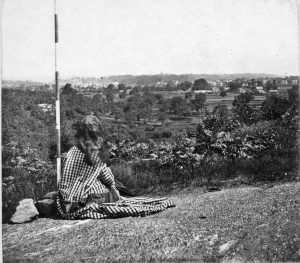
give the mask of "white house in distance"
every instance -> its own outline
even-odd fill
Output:
[[[42,104],[38,104],[38,108],[39,107],[45,112],[52,111],[53,109],[53,105],[52,104],[48,104],[44,103]]]
[[[265,94],[267,92],[264,91],[262,86],[257,86],[256,88],[259,93],[261,94]]]
[[[220,88],[216,86],[214,86],[213,88],[212,86],[212,91],[215,93],[219,93],[220,92]]]
[[[196,94],[203,93],[210,94],[214,92],[211,90],[195,90],[194,93]]]

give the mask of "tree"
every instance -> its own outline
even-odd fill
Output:
[[[105,90],[104,88],[104,93],[106,97],[107,101],[107,102],[112,103],[114,99],[115,92],[114,90],[114,86],[113,84],[109,84],[107,88]]]
[[[176,90],[176,86],[173,82],[169,81],[166,86],[166,90],[170,91],[175,90]]]
[[[137,109],[137,105],[128,101],[123,107],[123,112],[126,113],[131,112]]]
[[[250,79],[247,84],[248,88],[252,90],[253,91],[257,90],[256,89],[257,83],[256,85],[256,80],[254,79]]]
[[[71,84],[69,83],[65,84],[62,88],[62,89],[61,93],[64,94],[68,95],[69,94],[76,94],[77,92],[77,90],[73,88]]]
[[[132,103],[136,105],[141,102],[142,102],[142,97],[140,93],[135,93],[134,95],[130,96],[127,100],[128,103]]]
[[[121,83],[119,83],[118,86],[118,90],[125,90],[126,88],[125,84]]]
[[[257,80],[256,82],[257,86],[263,87],[261,86],[263,86],[263,82],[261,80]]]
[[[141,119],[145,119],[144,120],[145,125],[146,123],[147,118],[149,121],[152,117],[152,111],[151,107],[147,107],[148,105],[147,106],[143,105],[143,107],[141,104],[139,108],[138,106],[137,115],[137,121],[141,121]]]
[[[150,105],[151,106],[155,103],[156,99],[154,94],[150,92],[146,92],[142,97],[142,101],[145,103]]]
[[[189,92],[185,93],[185,99],[191,99],[193,96],[193,92]]]
[[[106,94],[106,98],[108,102],[112,103],[114,99],[114,93],[113,92],[109,92]]]
[[[108,90],[113,90],[115,86],[113,86],[115,85],[110,83],[107,87]]]
[[[167,99],[162,101],[161,102],[159,110],[161,112],[167,112],[170,107],[170,105],[171,99]]]
[[[158,115],[158,120],[161,121],[161,124],[162,126],[167,119],[167,115],[163,112],[159,112]]]
[[[253,95],[250,93],[243,93],[245,94],[241,94],[235,98],[232,105],[233,105],[233,111],[238,120],[247,124],[251,124],[256,122],[260,120],[261,118],[261,111],[262,110],[253,108],[249,103],[253,98]]]
[[[92,99],[91,104],[92,108],[97,109],[101,107],[102,103],[102,95],[97,93],[97,94],[94,95]]]
[[[183,110],[186,106],[186,104],[183,98],[181,97],[173,97],[170,102],[169,109],[170,107],[170,111],[171,111],[175,114],[179,114],[183,112]]]
[[[141,92],[141,87],[139,86],[135,86],[129,93],[129,95],[133,95]]]
[[[266,82],[265,89],[266,91],[273,90],[277,89],[277,85],[275,80],[269,80]]]
[[[205,90],[209,89],[209,85],[205,79],[201,78],[202,79],[195,80],[193,86],[192,85],[192,90]]]
[[[159,94],[155,94],[155,99],[156,99],[158,104],[160,104],[163,99],[164,101],[164,99],[163,95],[158,93]]]
[[[293,85],[292,89],[290,89],[288,90],[288,94],[289,100],[291,104],[298,104],[299,100],[299,85]]]
[[[124,116],[127,123],[130,127],[134,127],[134,121],[136,118],[136,111],[129,111],[131,112],[126,112]]]
[[[242,94],[241,94],[234,98],[234,100],[232,104],[233,106],[237,108],[241,108],[245,106],[247,104],[253,99],[253,95],[250,93],[244,93]]]
[[[289,100],[286,98],[281,98],[275,95],[272,95],[266,99],[263,103],[261,107],[262,112],[264,116],[267,120],[274,120],[278,119],[288,110],[291,105]]]
[[[178,86],[178,88],[184,91],[186,91],[190,89],[193,85],[193,83],[189,81],[183,81],[185,82],[181,82]]]
[[[237,93],[242,86],[242,84],[236,81],[230,81],[232,82],[228,82],[230,83],[228,84],[230,92]]]
[[[65,116],[69,119],[74,119],[76,115],[75,111],[71,108],[69,108],[65,110]]]
[[[148,94],[151,93],[152,89],[151,87],[147,86],[146,86],[143,88],[144,94]]]
[[[127,93],[124,89],[120,94],[119,92],[119,98],[121,99],[125,99],[127,97]]]
[[[118,107],[114,107],[112,111],[112,113],[114,116],[115,122],[119,121],[117,120],[120,119],[124,116],[122,115],[124,115],[122,109],[121,109]]]
[[[223,97],[227,96],[227,92],[224,90],[223,89],[220,93],[220,96]]]
[[[175,114],[181,115],[184,116],[191,116],[191,111],[189,106],[186,102],[182,97],[173,97],[170,101],[169,107],[170,111],[171,111]]]
[[[214,114],[220,118],[222,120],[226,120],[228,117],[228,110],[226,105],[218,105],[216,106],[215,106],[213,110],[213,114]]]
[[[204,93],[200,93],[195,95],[195,99],[193,101],[194,108],[196,109],[199,114],[199,110],[204,108],[206,100],[206,94]]]

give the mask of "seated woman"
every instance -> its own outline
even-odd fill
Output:
[[[117,189],[113,174],[110,169],[100,158],[103,142],[103,132],[101,123],[99,119],[92,115],[88,115],[81,120],[75,123],[77,145],[72,147],[67,154],[63,169],[62,176],[58,186],[59,190],[58,200],[57,198],[58,211],[61,217],[68,219],[99,218],[111,218],[129,216],[143,216],[158,212],[175,205],[171,201],[165,198],[158,198],[160,199],[142,197],[136,198],[134,197],[128,198],[121,196]]]

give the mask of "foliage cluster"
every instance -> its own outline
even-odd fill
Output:
[[[97,94],[90,98],[78,93],[69,87],[61,95],[62,108],[61,112],[62,128],[62,152],[66,152],[74,143],[72,125],[73,121],[87,113],[105,116],[124,114],[127,122],[121,122],[115,116],[115,121],[103,122],[107,144],[107,161],[116,171],[116,176],[133,188],[143,189],[153,185],[169,184],[180,181],[185,182],[195,179],[210,181],[214,179],[221,180],[231,177],[243,176],[249,180],[272,180],[294,178],[298,165],[298,96],[296,89],[289,92],[289,98],[267,97],[261,108],[256,108],[251,105],[251,94],[242,94],[235,99],[231,113],[223,106],[218,106],[211,114],[207,113],[196,129],[188,129],[185,133],[176,135],[174,131],[162,126],[157,129],[150,125],[136,125],[143,120],[151,118],[151,109],[155,106],[160,108],[159,120],[163,124],[167,118],[165,114],[169,111],[174,112],[181,108],[177,115],[185,111],[187,100],[181,99],[168,100],[148,92],[143,93],[135,92],[127,98],[125,103],[109,103]],[[54,163],[56,151],[54,110],[43,110],[38,104],[46,103],[54,106],[54,97],[52,92],[38,92],[11,90],[2,91],[2,137],[3,143],[2,155],[3,165],[23,170],[22,176],[16,177],[3,176],[3,190],[4,210],[8,208],[22,197],[38,198],[47,191],[55,189],[55,174]],[[204,98],[199,96],[199,103],[203,104]],[[22,183],[25,187],[22,191]]]

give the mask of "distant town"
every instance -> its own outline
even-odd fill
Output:
[[[281,97],[288,97],[288,91],[294,87],[299,85],[299,76],[291,76],[279,77],[275,75],[261,74],[239,74],[217,75],[205,75],[189,74],[183,75],[161,74],[156,75],[149,75],[135,76],[127,75],[121,76],[101,77],[97,78],[93,77],[74,77],[66,79],[60,79],[59,84],[60,88],[64,87],[67,83],[76,92],[91,98],[96,94],[105,98],[107,94],[107,90],[112,90],[113,97],[111,101],[117,102],[122,101],[129,95],[135,94],[137,90],[150,92],[163,95],[166,99],[176,97],[182,97],[186,99],[193,99],[196,93],[206,93],[206,106],[207,110],[213,109],[216,103],[226,105],[230,110],[233,99],[240,94],[246,93],[250,93],[254,95],[254,100],[251,102],[252,106],[260,106],[268,94],[276,94]],[[14,81],[4,80],[2,84],[2,88],[16,89],[36,91],[48,90],[53,91],[55,86],[53,83],[46,83],[27,81]],[[194,84],[197,79],[206,81],[196,89]]]
[[[168,89],[176,89],[179,85],[181,83],[186,81],[193,82],[197,79],[202,78],[206,80],[209,84],[210,88],[206,93],[218,93],[222,88],[229,89],[231,82],[240,84],[241,93],[249,91],[250,88],[253,91],[254,86],[261,94],[266,89],[268,89],[267,85],[271,82],[275,84],[278,87],[290,87],[299,84],[299,76],[291,76],[279,77],[275,75],[267,74],[251,74],[247,73],[245,74],[225,74],[221,75],[195,74],[174,75],[170,74],[144,75],[138,76],[126,75],[102,77],[97,78],[95,77],[75,77],[63,79],[60,79],[60,86],[64,86],[66,83],[70,83],[73,87],[79,91],[97,91],[107,87],[110,83],[116,87],[120,84],[123,84],[132,88],[138,86],[143,87],[151,87],[155,89],[165,88]],[[48,89],[53,89],[54,85],[53,82],[41,82],[17,80],[18,81],[10,80],[2,80],[2,88],[14,88],[32,90],[36,90],[45,88]]]

